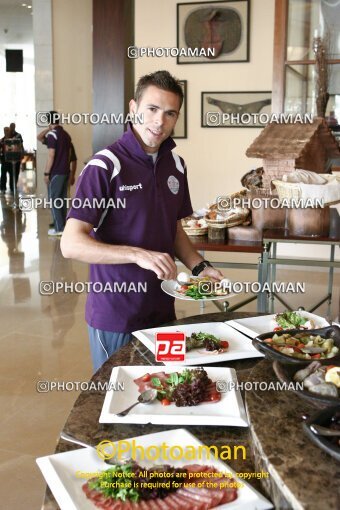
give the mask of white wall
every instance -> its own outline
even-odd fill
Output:
[[[196,65],[177,65],[176,57],[152,58],[143,57],[135,60],[135,81],[144,74],[165,68],[177,77],[188,81],[188,139],[177,139],[178,152],[187,162],[190,191],[194,209],[200,208],[220,195],[241,189],[240,177],[252,168],[263,165],[261,160],[246,158],[245,151],[260,132],[258,128],[201,128],[201,91],[272,91],[274,24],[274,12],[275,2],[271,0],[252,0],[250,18],[250,61],[246,63],[212,63]],[[135,17],[135,45],[151,47],[176,47],[176,0],[161,1],[157,0],[136,0]],[[306,245],[297,245],[279,245],[278,253],[287,256],[302,256],[308,258],[329,258],[329,248],[314,245],[312,250],[306,249]],[[340,257],[338,247],[335,256]]]
[[[12,122],[16,122],[16,130],[22,134],[24,142],[24,146],[26,150],[31,150],[36,147],[35,123],[34,59],[32,17],[30,10],[19,5],[14,4],[12,5],[2,5],[0,17],[1,21],[0,26],[0,82],[1,98],[0,121],[0,137],[3,137],[3,127],[8,126]],[[23,72],[6,72],[5,49],[23,49]]]
[[[92,113],[92,107],[92,0],[52,0],[53,42],[53,61],[54,109],[61,113]],[[75,147],[78,159],[78,174],[83,166],[83,162],[92,155],[92,126],[89,124],[63,125],[71,136]]]
[[[51,0],[33,0],[33,35],[35,56],[34,60],[35,70],[35,102],[36,112],[45,112],[53,109],[53,66],[52,43],[52,21]],[[47,155],[47,148],[36,140],[35,140],[37,151],[37,163],[36,161],[37,172],[36,176],[37,180],[37,188],[36,193],[39,195],[47,195],[47,189],[43,175],[45,167]],[[35,137],[42,128],[35,126]]]
[[[179,154],[185,158],[188,167],[190,190],[194,208],[200,208],[220,194],[241,190],[240,177],[254,166],[260,166],[259,160],[251,160],[245,156],[245,151],[261,130],[252,128],[201,128],[201,91],[270,91],[272,86],[273,36],[274,26],[274,0],[252,0],[250,18],[250,63],[212,63],[196,65],[177,65],[176,57],[150,58],[143,57],[135,61],[135,74],[136,82],[141,75],[161,69],[166,69],[179,78],[188,80],[188,138],[176,140]],[[161,1],[157,0],[136,0],[135,17],[135,46],[164,47],[176,47],[176,0]]]
[[[33,0],[36,83],[36,111],[48,111],[52,109],[65,114],[92,112],[92,0]],[[71,135],[76,151],[78,159],[78,173],[82,170],[84,161],[92,154],[92,128],[90,124],[65,125],[64,129]],[[38,181],[37,194],[46,194],[46,186],[43,180],[43,171],[46,163],[47,149],[42,144],[38,143],[37,157]],[[37,127],[40,132],[42,127]]]

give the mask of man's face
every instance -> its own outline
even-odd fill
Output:
[[[143,148],[146,152],[151,153],[157,152],[162,142],[170,136],[174,128],[178,118],[180,105],[180,98],[174,93],[160,89],[156,86],[150,85],[144,91],[138,104],[133,100],[130,101],[130,113],[137,114],[143,114],[144,118],[144,124],[139,123],[133,124],[133,129]]]

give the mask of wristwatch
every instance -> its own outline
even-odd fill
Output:
[[[51,174],[49,173],[44,173],[44,176],[49,176]]]
[[[213,267],[211,263],[209,261],[205,260],[203,260],[192,269],[192,275],[197,276],[207,267]]]

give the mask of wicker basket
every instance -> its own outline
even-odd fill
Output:
[[[326,184],[303,184],[305,191],[309,186],[311,200],[315,195],[317,189],[319,199],[323,200],[325,205],[329,205],[339,203],[340,199],[340,180],[331,175],[323,175],[328,181],[333,180],[334,184],[339,183],[338,186],[330,186]],[[303,192],[302,192],[300,183],[293,183],[276,180],[271,181],[275,186],[277,190],[279,198],[282,202],[284,200],[288,201],[292,200],[297,201],[302,198]]]
[[[198,228],[190,227],[183,227],[184,230],[188,236],[197,236],[206,235],[208,232],[208,227],[202,227]]]
[[[272,182],[275,186],[280,200],[299,200],[301,197],[301,189],[299,183],[292,183],[286,182],[279,180],[273,180]]]
[[[208,226],[216,228],[225,228],[226,224],[226,220],[224,219],[214,220],[206,218],[205,219],[205,220]]]

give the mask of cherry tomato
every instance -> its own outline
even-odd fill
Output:
[[[171,402],[167,399],[165,398],[161,400],[161,404],[164,406],[167,406],[171,404]]]
[[[290,346],[290,348],[291,348],[295,351],[293,352],[301,353],[301,349],[298,347],[294,346]]]
[[[311,355],[312,360],[313,359],[317,359],[321,358],[321,354],[319,353],[317,354]]]
[[[142,381],[145,382],[149,382],[151,379],[151,375],[148,373],[146,374],[142,377]]]
[[[216,401],[220,400],[220,394],[218,393],[212,393],[209,398],[210,401]]]
[[[225,340],[222,340],[220,343],[221,347],[224,348],[228,348],[229,346],[229,342]]]
[[[334,365],[329,365],[327,366],[326,367],[326,371],[327,371],[338,366]]]
[[[267,343],[272,343],[273,341],[273,339],[271,338],[267,338],[269,339],[264,339],[264,342]]]
[[[283,329],[284,328],[277,326],[279,327],[275,327],[274,330],[275,331],[282,331]]]

